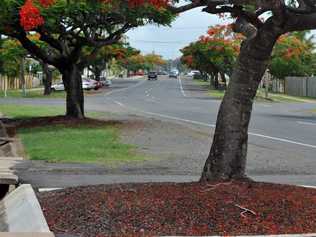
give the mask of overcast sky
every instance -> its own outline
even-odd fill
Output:
[[[129,41],[132,46],[141,50],[144,54],[154,52],[161,55],[166,59],[173,59],[177,57],[181,56],[180,49],[192,42],[198,39],[201,35],[205,34],[209,26],[210,26],[225,22],[216,16],[209,14],[201,12],[201,9],[195,9],[190,11],[189,11],[182,14],[173,22],[172,27],[159,27],[151,25],[143,27],[138,28],[129,32],[128,33]]]

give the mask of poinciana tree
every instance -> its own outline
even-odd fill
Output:
[[[315,48],[313,41],[306,34],[302,35],[292,34],[288,34],[280,37],[277,42],[276,46],[273,51],[270,66],[269,64],[270,73],[277,78],[283,79],[288,76],[310,76],[315,74],[316,59]]]
[[[192,43],[181,50],[182,54],[181,61],[191,69],[196,69],[202,72],[211,75],[212,79],[211,82],[214,81],[214,87],[218,90],[218,74],[220,74],[222,79],[224,79],[226,74],[230,76],[233,70],[239,50],[241,39],[241,35],[233,33],[231,25],[217,25],[213,27],[210,27],[206,35],[201,36],[199,40]]]
[[[233,31],[244,34],[245,38],[241,44],[241,49],[219,112],[212,146],[204,167],[201,180],[205,181],[217,179],[223,180],[246,177],[245,172],[248,141],[248,130],[254,98],[261,79],[268,66],[274,45],[280,36],[289,32],[308,30],[316,28],[316,0],[299,0],[295,1],[277,0],[189,0],[177,7],[177,0],[102,0],[96,1],[72,0],[38,0],[40,11],[32,5],[31,0],[26,1],[27,8],[22,8],[21,20],[22,28],[18,18],[20,9],[25,0],[2,0],[0,12],[0,34],[6,34],[19,39],[23,46],[47,62],[55,66],[62,72],[67,94],[67,115],[78,117],[83,117],[83,100],[79,69],[90,57],[81,58],[82,45],[92,45],[96,47],[96,52],[99,47],[117,41],[124,32],[133,27],[150,22],[163,24],[171,21],[172,15],[203,6],[203,11],[212,14],[229,13],[235,20]],[[55,55],[46,55],[29,42],[26,31],[31,28],[41,35],[41,39],[55,49]],[[266,18],[261,17],[264,13],[268,13]]]
[[[0,17],[0,33],[19,40],[24,48],[31,54],[49,64],[53,65],[61,72],[63,81],[67,95],[66,115],[71,117],[84,118],[84,99],[83,95],[81,73],[82,69],[88,65],[90,60],[96,56],[99,50],[103,47],[117,42],[121,39],[122,35],[132,28],[150,23],[164,24],[169,24],[173,17],[170,11],[166,10],[167,0],[96,0],[94,1],[87,0],[1,0]],[[36,33],[40,36],[39,40],[46,44],[49,49],[49,53],[43,50],[31,41],[29,37],[32,33]],[[84,54],[84,47],[92,49],[89,55]]]
[[[236,20],[232,29],[236,32],[241,33],[246,37],[241,44],[240,53],[233,71],[230,82],[219,110],[212,146],[207,160],[204,167],[201,180],[205,181],[217,179],[223,180],[232,179],[241,179],[246,177],[245,171],[248,142],[248,128],[250,120],[254,98],[263,75],[269,64],[272,51],[275,44],[281,35],[291,32],[308,30],[316,28],[316,0],[300,0],[294,1],[274,0],[195,0],[187,4],[177,8],[173,7],[169,7],[176,12],[180,12],[197,7],[204,7],[203,11],[212,14],[228,13]],[[266,12],[265,17],[261,17]]]

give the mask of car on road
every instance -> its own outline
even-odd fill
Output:
[[[64,85],[62,81],[61,81],[57,83],[56,83],[51,86],[51,90],[54,91],[64,91],[65,90]]]
[[[101,77],[100,79],[100,83],[102,84],[102,86],[110,87],[108,86],[112,85],[112,81],[110,79],[106,79],[106,77]]]
[[[83,79],[82,82],[82,88],[85,90],[90,90],[92,89],[97,90],[101,88],[102,88],[102,86],[101,82],[95,80],[89,79]]]
[[[200,71],[196,70],[193,70],[189,72],[188,71],[187,76],[191,77],[198,76],[201,74]]]
[[[82,81],[82,88],[85,90],[90,90],[92,89],[97,90],[101,88],[102,88],[102,83],[95,80],[89,79],[84,78]],[[65,89],[64,85],[62,81],[61,81],[57,83],[56,83],[51,86],[51,90],[54,91],[64,91]]]
[[[177,71],[171,71],[169,74],[169,78],[176,78],[177,79],[179,75],[179,72]]]
[[[148,74],[148,80],[157,80],[158,79],[158,75],[156,71],[150,71]]]

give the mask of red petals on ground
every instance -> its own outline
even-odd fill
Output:
[[[221,235],[309,233],[316,232],[316,190],[292,186],[260,183],[235,182],[216,185],[215,183],[202,184],[198,183],[180,184],[139,184],[117,185],[106,185],[72,188],[58,191],[39,194],[39,199],[51,230],[56,233],[78,234],[82,236],[146,236],[169,235]]]

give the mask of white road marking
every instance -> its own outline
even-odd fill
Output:
[[[316,126],[316,123],[311,122],[297,121],[298,124],[307,125],[309,125]]]
[[[145,83],[146,81],[147,80],[142,80],[144,81],[141,81],[136,84],[132,86],[116,90],[113,90],[104,94],[105,98],[106,97],[114,93],[122,92],[127,90],[132,89],[141,85]]]
[[[181,118],[167,115],[140,110],[136,108],[132,108],[131,106],[127,106],[117,101],[113,101],[123,107],[130,108],[139,112],[146,114],[155,116],[169,119],[179,121],[194,124],[214,128],[217,126],[214,124],[210,124],[202,122],[186,119]],[[270,136],[265,135],[257,133],[249,132],[248,134],[252,136],[263,138],[268,140],[272,140],[280,142],[292,144],[306,147],[316,149],[316,145],[313,145],[295,141],[293,140],[282,138]]]
[[[114,101],[115,103],[122,107],[125,107],[123,104],[118,101]]]
[[[181,92],[184,97],[186,97],[185,91],[184,90],[182,84],[181,78],[179,77],[178,79],[180,87]]]

